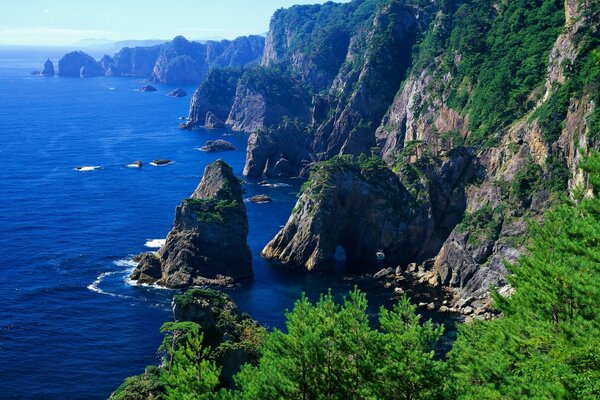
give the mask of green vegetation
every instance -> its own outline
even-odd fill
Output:
[[[312,70],[322,73],[325,77],[315,82],[316,86],[312,88],[318,91],[330,83],[338,72],[346,56],[348,46],[350,41],[350,37],[369,24],[375,12],[386,0],[365,0],[339,4],[328,2],[322,5],[298,6],[276,11],[272,19],[271,28],[273,35],[275,51],[278,56],[278,60],[290,61],[295,53],[301,52],[306,58]]]
[[[235,200],[229,200],[210,198],[212,199],[205,199],[189,198],[184,201],[193,208],[193,212],[197,215],[198,220],[202,222],[220,224],[224,223],[228,215],[232,212],[236,212],[239,208],[239,203]]]
[[[477,246],[486,241],[492,241],[497,239],[503,220],[503,208],[502,206],[492,209],[489,205],[483,207],[472,213],[467,213],[462,222],[455,228],[460,232],[468,232],[469,236],[467,240],[468,244],[473,246]]]

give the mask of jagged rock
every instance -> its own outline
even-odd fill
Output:
[[[226,127],[225,123],[215,115],[212,111],[207,111],[204,126],[205,128],[216,129],[221,129]]]
[[[256,195],[249,198],[248,201],[254,203],[264,203],[271,202],[272,200],[270,196],[262,194],[263,195]]]
[[[107,71],[114,67],[114,59],[110,56],[106,54],[99,60],[101,61],[98,62],[101,68],[105,71],[105,76]]]
[[[237,83],[241,76],[242,72],[237,69],[212,69],[194,93],[191,100],[190,111],[187,122],[181,126],[185,129],[191,129],[205,126],[207,115],[210,112],[216,116],[219,120],[226,120],[230,112],[234,99],[236,91]]]
[[[98,63],[89,55],[81,51],[75,51],[65,55],[59,60],[58,64],[59,76],[76,77],[92,77],[104,75],[104,71]]]
[[[376,252],[381,248],[386,254],[386,263],[397,265],[405,262],[414,254],[420,238],[418,230],[410,231],[410,212],[407,207],[410,195],[393,173],[385,168],[370,170],[362,170],[356,163],[340,158],[318,167],[311,177],[311,183],[300,197],[293,213],[285,226],[263,250],[262,255],[266,258],[308,270],[330,270],[334,264],[334,255],[337,247],[342,246],[346,252],[346,264],[351,267],[369,268],[376,265]]]
[[[206,142],[204,146],[200,147],[202,151],[211,152],[218,152],[234,150],[236,149],[234,145],[227,141],[220,139],[215,140],[210,140]]]
[[[289,122],[285,122],[274,128],[262,129],[251,134],[248,140],[244,170],[244,175],[255,178],[263,176],[278,177],[298,176],[304,174],[313,159],[310,150],[309,138],[300,125]]]
[[[144,279],[148,283],[155,283],[159,285],[174,288],[202,285],[228,285],[252,277],[251,256],[246,240],[248,229],[247,219],[240,184],[230,166],[219,160],[206,167],[202,180],[190,198],[185,200],[177,207],[174,225],[164,244],[155,255],[161,266],[161,276],[153,282],[150,278]],[[143,257],[131,277],[134,281],[143,277],[156,277],[147,272],[156,270],[156,262]]]
[[[49,59],[47,59],[45,63],[42,71],[41,74],[45,76],[53,76],[55,75],[55,71],[53,62]]]
[[[183,89],[179,88],[177,88],[168,93],[167,96],[174,97],[183,97],[187,96],[187,92]]]
[[[110,76],[131,76],[149,78],[159,55],[162,45],[154,45],[154,46],[129,48],[131,47],[126,47],[120,50],[113,58],[113,64],[106,73]]]
[[[146,85],[141,88],[140,89],[141,92],[156,92],[157,90],[154,86],[150,85]]]

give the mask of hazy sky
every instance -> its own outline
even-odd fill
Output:
[[[168,39],[178,35],[183,35],[190,39],[215,38],[234,38],[241,35],[259,34],[267,31],[270,18],[276,9],[297,4],[324,3],[317,0],[162,0],[121,0],[101,0],[97,1],[75,0],[0,0],[0,44],[37,45],[69,45],[88,38],[105,39],[113,41],[131,39]]]

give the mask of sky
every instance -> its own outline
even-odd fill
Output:
[[[265,33],[268,29],[270,18],[275,10],[297,4],[324,3],[318,0],[174,0],[105,0],[97,1],[75,0],[0,0],[0,45],[72,45],[86,39],[100,39],[110,41],[145,39],[169,39],[181,34],[189,39],[231,39],[244,35]],[[335,0],[343,3],[349,0]]]

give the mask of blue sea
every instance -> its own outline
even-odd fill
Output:
[[[175,207],[195,189],[207,164],[221,157],[240,175],[243,168],[247,135],[224,130],[184,131],[177,129],[179,117],[188,115],[190,97],[174,98],[164,95],[175,87],[158,85],[155,94],[137,91],[145,83],[135,78],[99,78],[85,79],[33,76],[29,72],[40,69],[47,56],[56,62],[65,49],[0,48],[0,322],[0,399],[105,399],[129,376],[142,373],[145,366],[159,362],[155,352],[161,341],[160,326],[171,318],[170,302],[176,291],[129,285],[127,278],[133,267],[132,256],[155,248],[171,229]],[[356,285],[367,291],[373,313],[381,305],[391,305],[391,292],[368,280],[344,277],[343,270],[331,275],[297,274],[265,263],[258,253],[286,221],[296,201],[301,180],[284,180],[274,187],[264,187],[251,180],[244,187],[248,195],[267,194],[274,198],[271,204],[247,204],[250,231],[248,239],[253,255],[254,281],[229,292],[241,309],[269,328],[284,328],[284,313],[304,291],[313,299],[331,287],[335,293],[345,293]],[[208,140],[223,138],[237,146],[235,151],[213,154],[196,150]],[[169,159],[175,162],[162,168],[147,164],[154,159]],[[126,165],[140,159],[145,165],[137,170]],[[76,171],[80,166],[99,167],[88,171]],[[191,96],[195,87],[183,87]]]

